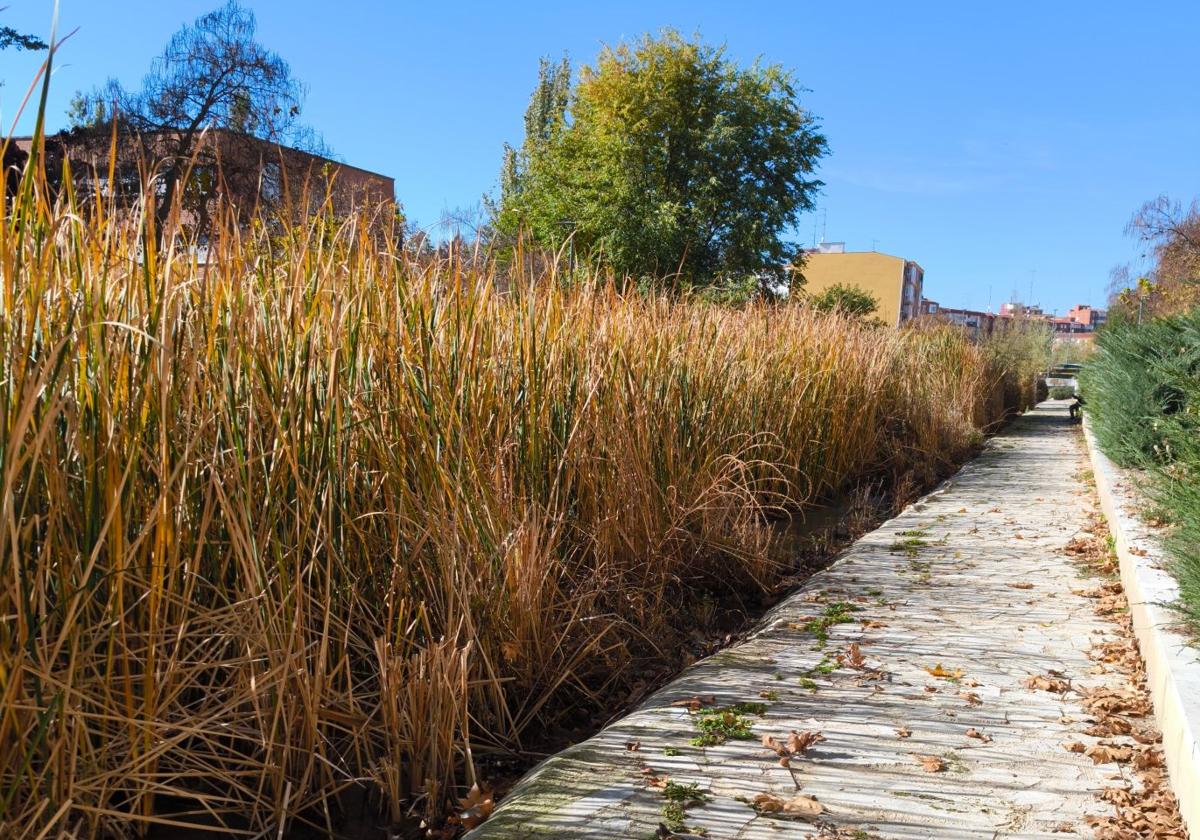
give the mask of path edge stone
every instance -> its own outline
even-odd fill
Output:
[[[1200,652],[1175,629],[1180,625],[1177,615],[1167,606],[1179,596],[1179,585],[1163,567],[1166,557],[1153,531],[1139,520],[1136,511],[1137,498],[1129,474],[1111,461],[1099,448],[1086,415],[1082,427],[1101,506],[1111,534],[1118,559],[1121,579],[1129,605],[1134,632],[1145,666],[1156,719],[1162,734],[1162,746],[1171,785],[1178,800],[1181,814],[1191,836],[1200,838]]]

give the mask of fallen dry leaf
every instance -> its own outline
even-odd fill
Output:
[[[1094,608],[1097,615],[1104,616],[1111,615],[1124,612],[1127,608],[1127,603],[1125,598],[1121,595],[1113,595],[1100,598]]]
[[[1111,737],[1131,734],[1133,725],[1126,719],[1114,716],[1106,716],[1095,724],[1086,728],[1083,733],[1095,737]]]
[[[992,737],[981,732],[972,727],[967,729],[965,734],[969,738],[977,739],[985,743],[989,743],[993,740]]]
[[[836,658],[840,666],[861,670],[865,667],[865,658],[861,652],[859,644],[855,642],[850,644],[845,652],[837,654]]]
[[[771,794],[761,793],[754,797],[753,804],[755,809],[761,813],[772,813],[781,811],[784,804],[782,799]]]
[[[702,708],[712,707],[716,705],[716,699],[714,695],[698,695],[692,697],[675,701],[670,704],[673,707],[685,707],[694,712]]]
[[[1098,795],[1101,799],[1109,802],[1119,807],[1131,805],[1136,801],[1135,796],[1131,790],[1127,788],[1122,788],[1110,787],[1105,789]]]
[[[1105,688],[1091,689],[1084,692],[1084,703],[1088,710],[1098,717],[1116,713],[1137,717],[1146,716],[1152,710],[1149,698],[1136,692],[1125,690],[1121,691]]]
[[[1022,683],[1027,688],[1061,694],[1067,692],[1070,687],[1068,682],[1053,676],[1037,675],[1033,675],[1023,680]]]
[[[1133,756],[1133,765],[1138,770],[1143,771],[1164,766],[1162,755],[1159,750],[1146,748],[1135,748]]]
[[[779,797],[768,793],[759,793],[753,800],[753,806],[760,814],[779,814],[792,817],[814,817],[820,815],[824,810],[823,805],[814,798],[801,795],[796,795],[786,801]]]
[[[1129,761],[1133,755],[1133,751],[1131,747],[1107,743],[1101,743],[1085,750],[1085,754],[1093,760],[1094,764]]]
[[[793,731],[782,741],[768,734],[763,735],[761,741],[762,745],[776,753],[780,758],[780,766],[789,767],[791,758],[805,754],[816,743],[826,740],[821,732],[806,730],[802,732]]]
[[[826,740],[820,731],[813,731],[807,730],[800,732],[793,730],[787,738],[787,747],[794,754],[803,754],[812,746],[819,742]]]
[[[1063,745],[1066,750],[1073,753],[1077,753],[1081,754],[1085,752],[1086,746],[1080,742],[1072,742]]]
[[[804,817],[808,817],[820,815],[824,810],[823,805],[814,798],[801,795],[796,795],[783,804],[783,813],[795,816]]]
[[[934,677],[946,679],[960,679],[965,673],[960,669],[955,669],[952,671],[946,670],[940,662],[934,668],[925,667],[925,670]]]
[[[959,692],[958,696],[966,701],[968,705],[975,706],[981,705],[982,701],[978,694],[971,692]]]
[[[911,730],[903,726],[895,729],[896,734],[899,738],[903,739],[907,738],[911,736]]]
[[[1011,587],[1017,589],[1024,590],[1028,590],[1033,588],[1033,584],[1029,582],[1023,582],[1025,581],[1008,584]]]
[[[914,754],[926,772],[943,772],[946,768],[946,762],[940,757],[932,755],[928,755]]]
[[[468,830],[476,827],[486,820],[494,810],[494,798],[491,792],[475,784],[470,789],[466,797],[460,799],[457,819]]]

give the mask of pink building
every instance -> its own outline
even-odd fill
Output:
[[[1081,325],[1085,331],[1094,331],[1106,321],[1106,312],[1102,310],[1097,310],[1086,304],[1079,304],[1070,310],[1066,317],[1075,323]]]

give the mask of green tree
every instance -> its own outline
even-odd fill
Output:
[[[15,48],[19,50],[42,50],[47,49],[48,45],[38,37],[21,33],[13,28],[6,26],[0,26],[0,50]]]
[[[822,185],[812,174],[827,145],[812,115],[801,106],[793,76],[778,65],[737,66],[723,51],[669,31],[602,51],[594,67],[584,67],[573,90],[568,88],[569,66],[544,63],[527,118],[527,134],[521,150],[507,153],[496,225],[504,233],[527,228],[540,243],[556,247],[571,235],[579,252],[602,261],[621,275],[639,278],[672,278],[682,284],[706,285],[783,266],[798,250],[784,238]]]
[[[0,26],[0,51],[12,48],[19,50],[29,50],[34,51],[47,49],[48,45],[38,37],[22,33],[10,26]],[[4,81],[0,79],[0,87],[4,86]]]
[[[526,111],[524,123],[525,135],[520,150],[505,143],[500,185],[501,191],[501,208],[517,208],[531,167],[542,159],[545,151],[557,137],[564,126],[570,93],[571,71],[569,60],[565,57],[558,63],[553,63],[544,57],[540,61],[538,82]],[[520,221],[515,217],[502,222],[507,228],[515,228]]]
[[[809,298],[810,305],[817,310],[827,312],[839,312],[847,315],[865,317],[875,312],[878,308],[878,299],[868,291],[852,286],[838,283]]]

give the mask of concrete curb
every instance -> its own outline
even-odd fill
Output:
[[[1130,607],[1133,627],[1144,662],[1157,721],[1163,736],[1162,746],[1172,787],[1178,798],[1181,813],[1192,837],[1200,836],[1200,652],[1176,631],[1180,621],[1168,605],[1177,599],[1180,591],[1174,579],[1163,569],[1164,555],[1152,530],[1140,521],[1135,512],[1138,498],[1127,475],[1101,452],[1085,416],[1084,433],[1101,505],[1113,538],[1120,565],[1121,578]]]

